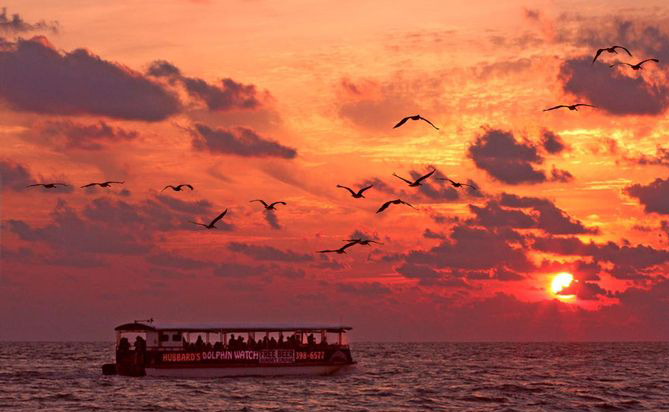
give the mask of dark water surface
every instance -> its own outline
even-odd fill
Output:
[[[190,379],[134,378],[101,375],[101,365],[113,359],[113,345],[106,343],[0,343],[0,410],[136,410],[309,411],[386,411],[443,410],[466,411],[594,411],[669,410],[669,343],[454,343],[389,344],[361,343],[352,345],[354,358],[360,362],[350,372],[328,377]]]

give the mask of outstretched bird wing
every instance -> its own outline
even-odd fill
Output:
[[[345,245],[340,248],[339,247],[339,251],[344,251],[345,249],[350,247],[354,245],[360,243],[357,241],[352,241],[354,242],[349,242],[349,243]]]
[[[191,190],[194,190],[193,186],[189,184],[181,184],[177,186],[180,187],[187,187]]]
[[[428,123],[437,130],[439,130],[439,128],[437,127],[431,122],[427,119],[421,116],[419,116],[420,119]]]
[[[373,185],[370,185],[360,189],[357,194],[360,195],[362,195],[364,191],[365,191],[373,187]]]
[[[470,187],[475,190],[478,190],[477,187],[473,186],[475,185],[467,184],[463,184],[461,185]]]
[[[394,172],[393,175],[394,176],[400,179],[409,184],[413,184],[415,182],[412,182],[395,174]]]
[[[631,57],[632,55],[628,49],[622,46],[617,46],[617,45],[612,47],[614,50],[620,48],[618,49],[622,49]]]
[[[161,192],[167,189],[168,188],[173,188],[171,189],[176,190],[176,188],[175,187],[171,185],[168,185],[164,187],[161,191]]]
[[[600,55],[605,49],[598,49],[593,59],[592,64],[594,64],[594,63]]]
[[[436,169],[433,169],[432,171],[427,174],[423,176],[422,176],[416,180],[416,183],[418,183],[425,179],[426,179],[431,176],[431,175],[435,173]]]
[[[106,184],[124,184],[124,181],[105,181],[107,182],[103,182]]]
[[[206,227],[208,226],[202,223],[192,221],[188,221],[191,223],[205,227]]]
[[[401,126],[408,121],[411,117],[412,116],[408,116],[399,121],[393,128],[397,128]]]
[[[352,194],[350,195],[354,195],[356,194],[351,188],[344,186],[340,185],[336,185],[336,187],[341,188],[343,188],[347,190]]]
[[[317,251],[317,253],[328,253],[335,252],[338,250],[319,250],[321,251]]]
[[[376,213],[380,213],[387,209],[389,206],[389,205],[393,203],[395,201],[387,201],[378,209]]]
[[[557,109],[565,107],[569,107],[568,106],[562,105],[558,105],[556,106],[542,110],[544,111],[548,111]]]
[[[282,201],[276,201],[278,202],[274,202],[269,205],[270,208],[275,205],[278,204],[287,205],[287,203]]]
[[[647,59],[642,61],[637,64],[639,66],[640,66],[646,62],[650,61],[657,62],[655,63],[659,62],[659,60],[655,58],[649,58],[651,59]]]
[[[210,224],[211,225],[213,225],[223,217],[225,216],[228,210],[229,209],[225,209],[222,213],[217,216]]]
[[[611,68],[615,67],[617,65],[627,65],[631,67],[633,66],[632,64],[624,62],[616,62],[608,66]]]
[[[252,200],[249,202],[255,202],[253,201],[261,202],[266,209],[268,206],[268,204],[262,200],[258,199],[254,199],[256,200]]]
[[[31,187],[40,186],[44,185],[40,183],[37,184],[35,184],[27,185],[26,188]]]
[[[98,183],[91,183],[81,186],[81,188],[84,188],[100,184]]]
[[[596,108],[598,107],[590,104],[583,104],[579,103],[574,105],[575,107],[584,106]]]
[[[400,199],[400,203],[401,203],[408,206],[413,208],[416,209],[414,206],[407,202],[401,201]]]

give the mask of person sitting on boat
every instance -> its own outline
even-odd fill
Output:
[[[198,337],[195,343],[195,349],[196,351],[200,351],[204,349],[205,347],[205,345],[201,335],[198,335]]]
[[[120,339],[118,347],[118,352],[122,353],[126,353],[130,351],[130,344],[127,338],[125,337],[124,337]]]
[[[245,349],[246,347],[246,345],[244,341],[244,337],[240,335],[237,339],[237,345],[239,349]]]
[[[265,336],[262,341],[262,348],[265,349],[269,348],[269,340],[267,336]]]
[[[326,347],[328,346],[327,337],[325,334],[323,334],[321,339],[320,346],[322,347]]]
[[[249,349],[253,350],[256,349],[256,342],[252,335],[250,336],[247,344]]]
[[[282,333],[279,334],[279,339],[277,343],[278,344],[278,348],[285,348],[286,344],[285,340],[284,342],[284,337]]]
[[[275,349],[277,347],[277,343],[276,339],[272,336],[269,341],[269,348],[271,349]]]
[[[307,344],[310,348],[311,347],[315,346],[315,339],[313,333],[310,333],[307,338]]]
[[[218,341],[213,346],[213,350],[216,351],[221,351],[223,350],[223,346],[222,342]]]
[[[144,352],[146,349],[146,343],[144,339],[140,336],[137,336],[135,341],[134,343],[134,347],[135,351],[140,352]]]

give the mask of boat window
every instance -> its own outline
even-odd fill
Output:
[[[169,334],[161,332],[160,332],[159,336],[160,342],[165,342],[169,340]]]
[[[181,333],[176,333],[172,335],[172,341],[176,342],[180,342],[182,339],[182,337]]]

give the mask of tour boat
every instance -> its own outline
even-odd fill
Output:
[[[321,324],[266,324],[262,325],[236,324],[169,324],[155,323],[151,319],[147,321],[137,321],[116,326],[116,363],[103,365],[103,373],[131,376],[184,377],[266,376],[275,375],[329,375],[354,364],[345,333],[353,328],[348,326]]]

